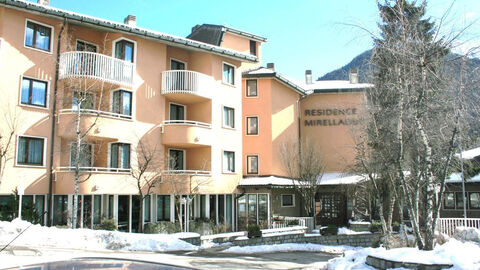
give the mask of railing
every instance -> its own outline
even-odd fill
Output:
[[[106,173],[130,173],[131,169],[118,168],[100,167],[79,167],[79,171],[84,172]],[[57,167],[57,171],[60,172],[70,172],[75,171],[75,167],[73,166],[70,166],[66,167]]]
[[[480,229],[480,218],[466,218],[468,219],[460,218],[439,218],[438,221],[437,226],[437,230],[450,236],[454,234],[456,227],[464,226],[465,227],[473,227],[479,229]]]
[[[98,79],[102,81],[128,86],[133,86],[134,68],[134,64],[126,61],[98,53],[74,51],[72,52],[61,53],[59,67],[59,79],[83,77]]]
[[[207,175],[211,175],[211,173],[210,171],[194,170],[164,170],[163,173],[169,175]]]
[[[193,94],[206,97],[210,97],[211,95],[208,91],[211,87],[213,83],[213,78],[207,75],[197,72],[193,71],[181,70],[162,71],[162,94],[180,93],[187,94]]]
[[[295,225],[293,226],[298,226],[307,227],[309,231],[313,230],[314,228],[314,218],[312,217],[288,217],[284,216],[286,217],[278,217],[282,220],[278,221],[273,221],[271,225],[271,229],[276,229],[285,228],[293,225],[288,225],[293,221],[297,221],[299,225]]]
[[[206,128],[211,128],[211,124],[202,122],[186,120],[165,120],[164,122],[163,120],[163,125],[185,125],[201,127]]]
[[[87,109],[80,109],[80,113],[83,114],[93,115],[96,116],[112,118],[121,119],[130,119],[133,117],[129,115],[115,113],[111,112],[95,110]],[[58,111],[61,114],[74,114],[78,112],[78,110],[76,109],[63,109]]]

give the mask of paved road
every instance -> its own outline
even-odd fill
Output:
[[[321,269],[329,259],[339,255],[333,255],[324,253],[304,252],[282,252],[262,254],[243,255],[222,253],[220,248],[214,248],[191,252],[162,253],[140,252],[112,251],[96,251],[98,252],[75,250],[49,249],[42,249],[40,253],[32,249],[15,249],[13,253],[9,252],[4,252],[0,253],[0,269],[22,265],[27,265],[41,262],[61,260],[65,260],[76,257],[104,257],[133,259],[173,264],[201,269]]]

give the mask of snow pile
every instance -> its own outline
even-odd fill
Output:
[[[338,228],[338,235],[347,235],[364,234],[371,234],[371,232],[367,231],[358,232],[356,231],[351,230],[346,227],[342,227]]]
[[[22,231],[27,229],[24,233],[15,240],[11,245],[18,246],[43,247],[53,247],[73,249],[100,250],[110,249],[115,250],[156,251],[156,252],[180,250],[194,250],[199,248],[179,239],[185,235],[149,234],[141,234],[99,230],[81,229],[61,229],[53,227],[46,227],[39,225],[31,225],[31,223],[17,219],[10,222],[0,222],[0,244],[3,245],[8,243]]]
[[[228,253],[246,254],[261,253],[266,253],[285,252],[296,251],[319,252],[336,253],[336,254],[345,252],[346,250],[350,250],[355,249],[354,247],[344,246],[331,246],[315,244],[308,243],[304,244],[292,243],[288,243],[284,244],[265,245],[251,246],[247,246],[241,247],[237,246],[231,247],[221,252]]]
[[[367,248],[354,251],[346,251],[344,257],[329,260],[328,269],[358,269],[365,268],[369,269],[365,262],[367,256],[369,255],[390,260],[426,264],[452,264],[455,266],[450,269],[480,269],[480,245],[470,242],[463,243],[454,239],[452,239],[445,244],[437,246],[433,251],[422,251],[415,248],[401,248],[386,250],[383,248]]]
[[[453,236],[456,239],[462,241],[472,241],[480,243],[480,230],[476,228],[470,227],[462,227],[458,226],[460,227],[456,227],[455,232]]]

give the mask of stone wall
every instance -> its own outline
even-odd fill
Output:
[[[436,270],[447,269],[454,266],[450,264],[427,264],[415,263],[394,261],[376,257],[369,255],[366,259],[366,264],[379,269],[403,268],[412,269]]]

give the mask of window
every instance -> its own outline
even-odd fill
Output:
[[[281,206],[284,207],[293,207],[294,205],[294,195],[292,194],[282,194],[281,197]]]
[[[223,168],[224,172],[235,172],[235,153],[230,151],[224,151],[223,158]]]
[[[469,208],[472,209],[480,209],[480,192],[470,192],[469,195]]]
[[[443,208],[446,209],[455,209],[455,196],[454,198],[455,193],[451,192],[446,192],[445,194],[444,192],[443,204]]]
[[[234,128],[234,109],[229,107],[223,107],[223,126],[226,127]]]
[[[247,135],[258,135],[258,117],[247,117],[246,126],[247,124]]]
[[[52,28],[32,22],[27,20],[26,30],[25,37],[25,46],[45,51],[50,51],[51,47],[51,42]]]
[[[18,140],[17,163],[23,165],[28,165],[43,166],[44,148],[44,138],[23,137],[19,137]]]
[[[184,164],[185,160],[184,155],[184,150],[170,149],[169,150],[169,170],[184,170]]]
[[[126,40],[120,40],[115,43],[115,58],[121,59],[125,61],[132,62],[133,64],[134,60],[134,43]]]
[[[21,90],[21,104],[36,106],[41,107],[47,107],[47,82],[37,80],[23,77],[22,81]]]
[[[157,221],[170,221],[170,195],[157,195]]]
[[[234,67],[228,64],[224,63],[223,66],[223,82],[226,83],[233,85],[234,85]]]
[[[247,158],[247,174],[258,174],[258,155],[248,155]]]
[[[66,195],[53,195],[53,225],[67,225],[68,211],[68,196]]]
[[[130,167],[130,144],[122,143],[113,143],[111,144],[110,155],[110,167],[112,168],[116,168],[129,169]]]
[[[169,116],[170,120],[185,120],[185,106],[177,104],[170,103],[170,112]]]
[[[146,195],[144,199],[144,222],[150,222],[151,204],[150,195]]]
[[[250,41],[250,53],[251,55],[255,55],[255,56],[257,55],[257,51],[256,49],[257,43],[255,41],[251,40]]]
[[[79,110],[79,108],[85,110],[93,110],[94,108],[94,96],[92,93],[82,92],[75,91],[73,94],[72,101],[72,108],[75,112]]]
[[[179,61],[171,59],[171,70],[185,70],[186,68],[186,66],[184,62]]]
[[[114,113],[131,116],[132,114],[132,93],[128,91],[122,90],[118,90],[113,92],[112,107],[112,112]]]
[[[249,97],[254,97],[258,96],[257,85],[257,80],[246,80],[246,96]]]
[[[79,161],[78,163],[79,167],[92,167],[93,162],[92,161],[92,155],[93,153],[91,144],[82,144],[80,146],[80,150]],[[70,161],[70,165],[71,167],[75,167],[76,165],[76,161],[77,145],[75,142],[71,144],[71,149],[70,153],[71,153]]]
[[[76,51],[94,52],[95,54],[97,51],[97,46],[93,44],[84,41],[78,40],[77,39],[76,46]]]
[[[456,195],[456,208],[459,209],[463,209],[463,196],[462,192],[457,192],[455,193]]]

